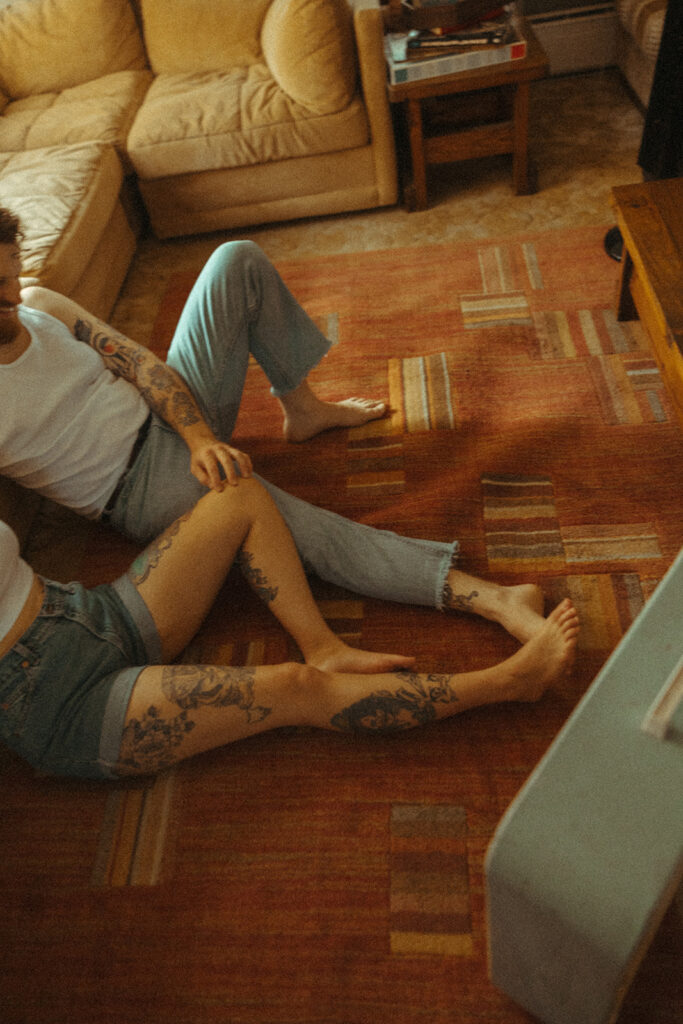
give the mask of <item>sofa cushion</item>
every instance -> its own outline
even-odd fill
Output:
[[[84,273],[100,240],[117,202],[123,177],[120,161],[114,149],[102,143],[85,143],[77,145],[31,150],[19,153],[0,153],[0,204],[7,207],[20,217],[24,234],[22,246],[22,277],[25,283],[33,281],[69,295]]]
[[[261,40],[264,59],[278,84],[296,102],[307,108],[323,114],[339,111],[352,100],[356,85],[356,68],[350,9],[345,0],[274,0],[269,9],[264,22]]]
[[[0,10],[0,88],[12,98],[57,91],[83,83],[113,71],[144,68],[146,64],[144,49],[133,12],[127,0],[40,0],[13,0],[12,5]]]
[[[115,72],[58,93],[54,92],[31,96],[10,102],[0,118],[0,153],[88,141],[103,141],[115,146],[124,157],[127,136],[136,113],[153,77],[149,70]]]
[[[139,111],[128,139],[129,158],[140,178],[151,179],[193,172],[261,164],[301,156],[338,151],[365,145],[369,140],[369,129],[364,108],[359,96],[336,114],[321,115],[301,107],[280,89],[264,64],[227,72],[199,75],[160,75],[154,80]]]
[[[140,0],[147,51],[150,64],[155,73],[179,73],[219,71],[241,66],[247,66],[261,60],[260,39],[261,26],[271,0],[173,0]]]

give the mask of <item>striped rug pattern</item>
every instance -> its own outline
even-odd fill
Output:
[[[482,478],[482,486],[488,560],[492,567],[501,568],[506,564],[530,563],[538,569],[551,569],[559,567],[564,562],[564,553],[554,500],[552,480],[548,477],[502,476],[491,475]]]
[[[583,619],[576,667],[535,705],[493,705],[394,736],[353,736],[302,728],[284,729],[205,754],[157,777],[108,784],[42,778],[0,747],[0,950],[3,1024],[421,1024],[531,1024],[530,1018],[488,981],[484,858],[499,819],[683,545],[683,440],[642,327],[616,321],[612,306],[619,267],[604,255],[602,227],[536,235],[287,261],[279,265],[284,281],[334,344],[310,380],[323,399],[363,394],[390,403],[387,417],[353,430],[328,432],[300,446],[283,442],[280,414],[259,368],[251,363],[235,439],[265,477],[292,493],[373,526],[440,540],[460,539],[463,571],[505,583],[540,582],[549,608],[570,595]],[[333,631],[353,645],[416,655],[418,667],[435,672],[472,670],[495,663],[517,651],[518,643],[493,622],[368,599],[312,578],[313,593]],[[237,573],[230,576],[183,661],[252,665],[300,659],[300,653]],[[137,551],[102,525],[44,509],[30,534],[29,554],[39,572],[92,585],[118,576]],[[630,992],[617,1024],[677,1024],[680,1005],[667,985],[680,974],[677,923],[669,919]],[[184,271],[173,277],[149,344],[163,355],[196,273]]]

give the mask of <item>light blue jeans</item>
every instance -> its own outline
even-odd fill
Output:
[[[274,267],[255,243],[244,241],[222,244],[209,258],[185,305],[168,354],[168,362],[187,382],[214,433],[225,441],[230,441],[239,410],[250,355],[255,358],[267,376],[273,395],[284,395],[296,388],[325,355],[331,345],[287,289]],[[458,542],[445,543],[409,538],[352,521],[290,495],[257,476],[271,494],[291,532],[306,570],[328,581],[367,597],[442,608],[447,574],[458,554]],[[142,449],[128,473],[109,520],[115,528],[141,543],[147,543],[188,510],[207,491],[190,472],[188,448],[178,434],[155,416]]]

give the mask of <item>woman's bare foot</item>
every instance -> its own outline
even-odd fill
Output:
[[[379,652],[366,651],[348,646],[341,639],[338,643],[312,653],[306,658],[307,664],[322,670],[331,672],[362,675],[367,674],[379,674],[405,668],[413,668],[415,663],[414,657]]]
[[[383,417],[387,411],[387,403],[361,398],[350,398],[337,402],[329,402],[319,399],[305,382],[294,391],[279,398],[284,415],[283,432],[286,439],[291,442],[303,442],[326,430],[340,427],[345,428],[363,425],[369,421]]]
[[[448,608],[480,615],[489,620],[497,622],[521,643],[525,643],[543,628],[546,621],[544,617],[544,596],[541,588],[534,584],[504,586],[471,577],[453,568],[449,574],[445,591],[445,604]]]
[[[518,651],[493,671],[500,674],[497,699],[504,701],[534,701],[539,699],[550,684],[564,675],[573,663],[579,630],[579,617],[570,599],[564,599],[544,621],[543,627]]]

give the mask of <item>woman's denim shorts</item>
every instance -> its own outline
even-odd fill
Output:
[[[161,644],[151,613],[128,577],[124,576],[112,584],[88,589],[77,583],[62,585],[47,580],[42,610],[27,631],[0,662],[0,739],[42,773],[94,778],[116,778],[116,768],[129,698],[138,675],[146,665],[160,662]]]

